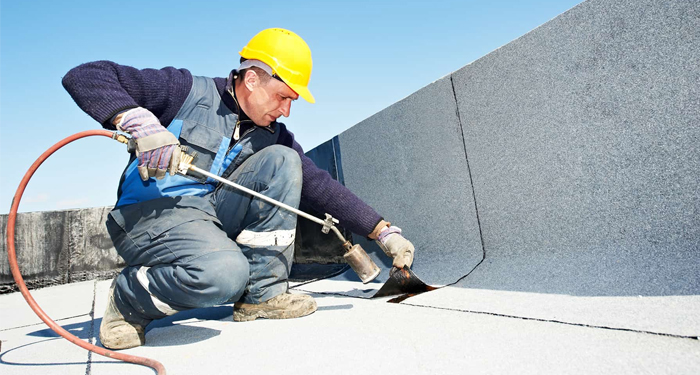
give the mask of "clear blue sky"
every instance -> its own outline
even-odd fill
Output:
[[[307,151],[434,81],[506,44],[578,4],[582,0],[400,1],[132,1],[18,1],[5,0],[0,3],[0,187],[0,213],[7,213],[16,188],[27,169],[42,152],[68,135],[100,126],[78,108],[61,86],[61,78],[71,68],[84,62],[106,59],[140,68],[160,68],[166,66],[189,69],[193,74],[214,77],[227,75],[237,64],[241,47],[260,30],[271,27],[288,28],[303,37],[311,48],[314,62],[310,88],[317,101],[313,106],[299,99],[292,107],[291,116],[284,121]],[[102,136],[76,141],[55,154],[40,168],[23,196],[20,212],[110,205],[115,202],[117,183],[128,157],[122,146]]]

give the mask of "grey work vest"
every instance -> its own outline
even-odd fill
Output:
[[[196,152],[194,164],[198,167],[220,176],[227,176],[253,154],[268,146],[276,144],[279,134],[276,122],[267,127],[254,126],[243,134],[238,141],[230,141],[239,117],[224,104],[212,78],[193,76],[193,83],[189,94],[173,121],[168,125],[167,130],[177,136],[182,146],[186,146],[187,153]],[[152,178],[147,181],[142,181],[136,168],[138,161],[134,159],[123,173],[117,207],[151,200],[163,197],[190,196],[202,196],[214,190],[217,184],[213,179],[197,176],[166,175],[161,181]]]

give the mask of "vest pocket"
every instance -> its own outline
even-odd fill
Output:
[[[182,146],[187,146],[187,153],[191,155],[194,151],[196,154],[193,165],[210,172],[214,161],[218,152],[223,148],[223,152],[226,152],[228,145],[225,141],[227,139],[219,132],[202,124],[189,120],[184,120],[182,130],[180,136],[180,141]],[[201,182],[205,181],[206,177],[197,176],[195,179]]]

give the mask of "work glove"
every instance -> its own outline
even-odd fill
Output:
[[[152,177],[159,179],[164,178],[167,170],[172,175],[176,173],[180,160],[181,151],[177,137],[161,125],[157,117],[147,109],[138,107],[123,113],[120,120],[116,125],[117,129],[130,134],[135,143],[136,153],[138,160],[137,168],[141,179],[145,181]]]
[[[406,239],[401,235],[402,231],[399,227],[390,226],[378,235],[377,243],[386,255],[393,258],[393,266],[399,268],[406,266],[410,268],[412,264],[415,249],[412,243]]]

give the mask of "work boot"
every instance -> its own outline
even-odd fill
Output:
[[[302,294],[293,294],[286,292],[260,304],[250,304],[237,301],[234,305],[233,320],[239,322],[248,321],[252,321],[258,318],[277,319],[281,319],[296,318],[308,315],[316,311],[317,305],[315,301],[311,296]]]
[[[126,349],[140,346],[145,344],[145,331],[143,325],[127,322],[116,306],[114,298],[114,291],[116,284],[116,277],[109,290],[109,298],[106,310],[103,316],[100,328],[100,339],[103,346],[109,349]]]

